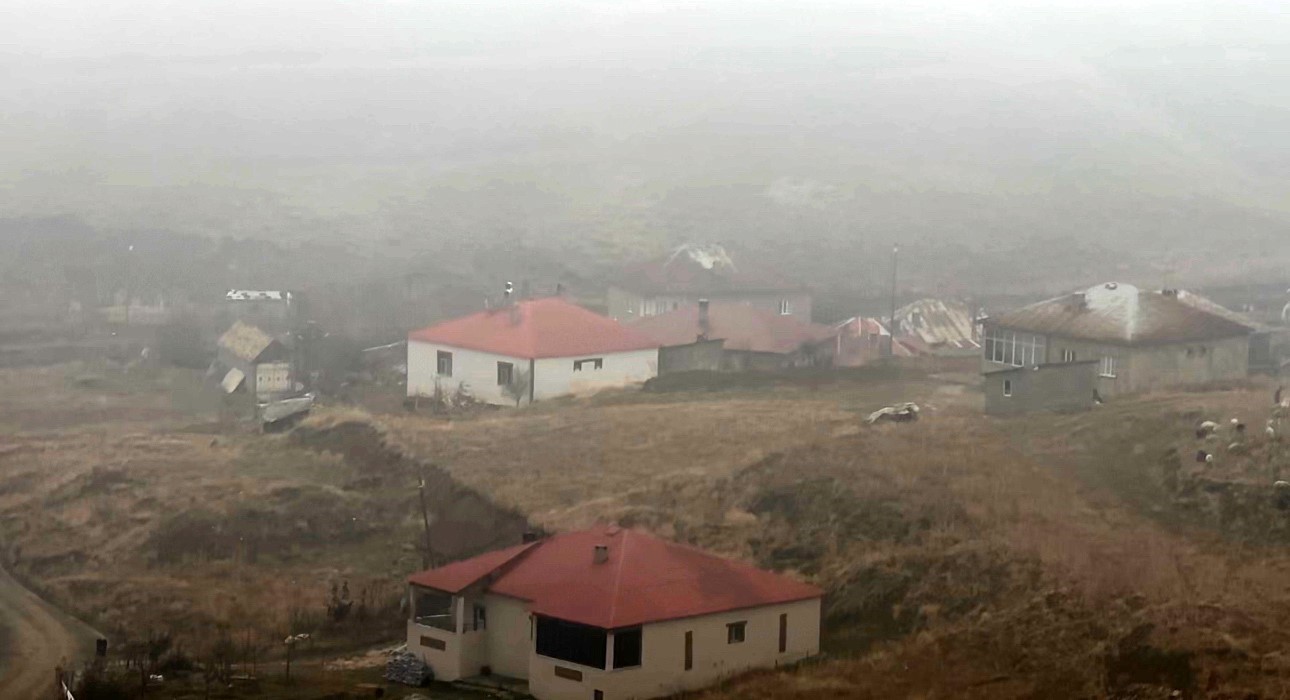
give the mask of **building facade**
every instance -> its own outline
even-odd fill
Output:
[[[678,248],[666,256],[626,269],[607,291],[608,316],[624,322],[667,313],[706,299],[715,304],[743,304],[775,314],[791,316],[808,321],[812,318],[812,298],[807,290],[772,273],[745,262],[736,263],[720,245],[699,246],[687,245]]]
[[[569,395],[577,395],[644,382],[658,373],[658,345],[651,339],[563,299],[556,297],[523,301],[409,333],[407,348],[407,397],[425,397],[462,390],[477,400],[496,405],[514,405]]]
[[[812,586],[641,533],[612,527],[564,534],[417,574],[409,579],[413,604],[408,626],[408,647],[433,669],[437,679],[448,681],[489,673],[527,681],[531,694],[540,700],[627,700],[659,697],[701,688],[738,673],[792,663],[819,654],[822,591]]]
[[[742,304],[732,303],[712,303],[704,299],[695,304],[688,304],[667,313],[631,322],[629,327],[646,335],[660,345],[660,373],[701,370],[724,371],[770,371],[793,367],[831,365],[836,348],[837,331],[832,327]]]
[[[1010,367],[986,372],[983,380],[984,410],[989,415],[1011,415],[1041,411],[1065,412],[1086,410],[1095,404],[1099,395],[1097,387],[1097,360],[1039,365],[1031,367]]]
[[[1175,290],[1147,291],[1128,285],[1110,283],[1035,304],[983,322],[982,360],[984,373],[1006,368],[1088,361],[1097,361],[1097,391],[1103,396],[1238,379],[1248,376],[1251,326],[1180,300]]]

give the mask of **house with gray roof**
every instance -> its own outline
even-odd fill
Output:
[[[982,331],[983,369],[988,375],[1001,369],[1096,361],[1096,390],[1100,397],[1178,386],[1244,378],[1249,372],[1250,337],[1254,328],[1234,313],[1204,304],[1178,290],[1142,290],[1130,285],[1111,282],[1027,306],[984,320]]]

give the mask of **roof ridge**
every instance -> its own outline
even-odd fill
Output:
[[[623,536],[622,553],[618,559],[612,588],[613,594],[610,601],[609,619],[611,622],[616,620],[622,574],[623,568],[626,562],[627,544],[629,537],[629,530],[619,530]]]

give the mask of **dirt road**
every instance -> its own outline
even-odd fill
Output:
[[[0,568],[0,698],[16,700],[40,700],[52,697],[53,668],[62,661],[70,665],[85,659],[92,654],[96,633],[87,626],[64,614],[23,587],[4,570]]]

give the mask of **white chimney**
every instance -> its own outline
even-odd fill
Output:
[[[598,564],[603,564],[607,562],[609,554],[607,545],[595,545],[593,553],[593,563]]]

